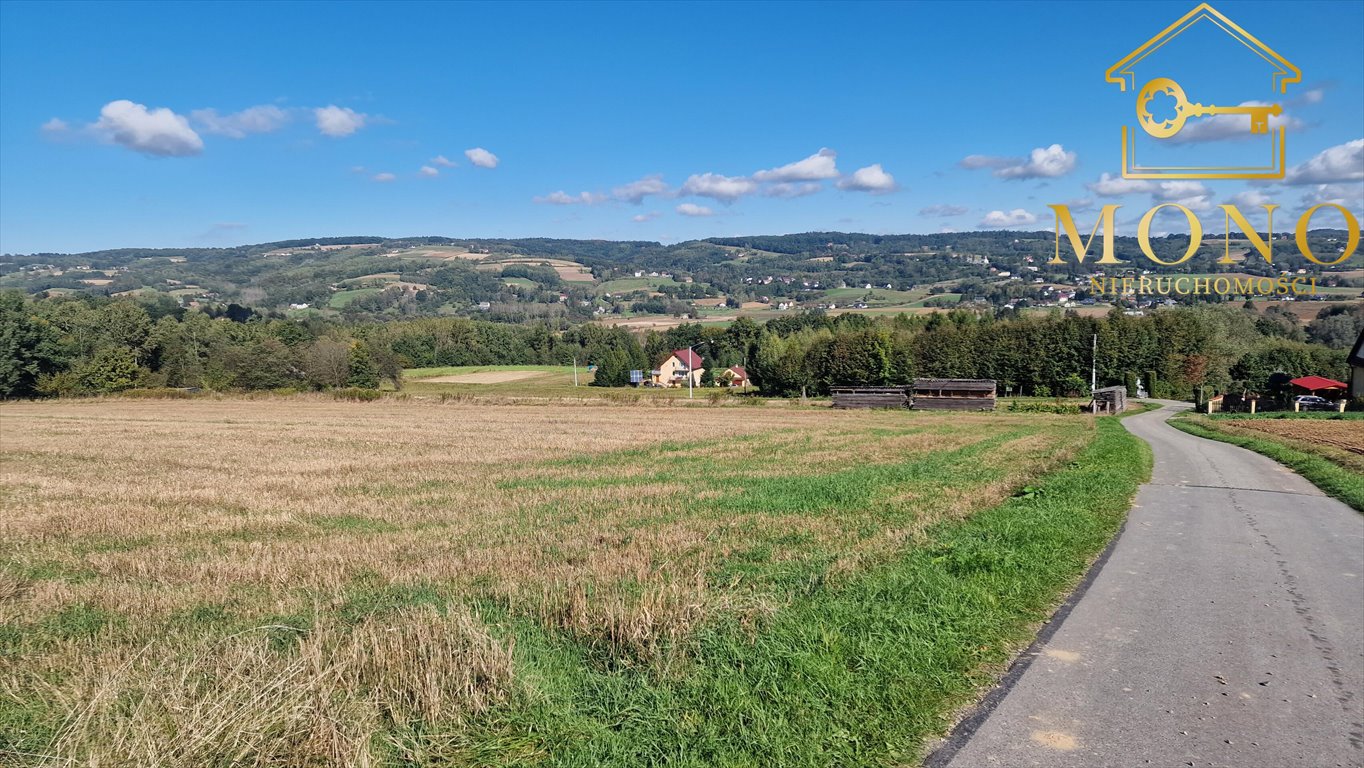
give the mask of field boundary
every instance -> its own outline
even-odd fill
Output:
[[[1209,420],[1187,416],[1182,416],[1168,420],[1171,426],[1198,437],[1224,442],[1259,453],[1280,463],[1296,472],[1327,494],[1364,513],[1364,478],[1324,456],[1306,452],[1268,436],[1252,437],[1231,433]]]

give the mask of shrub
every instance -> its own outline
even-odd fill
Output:
[[[333,390],[332,395],[334,399],[361,402],[370,402],[375,401],[381,398],[381,393],[377,390],[358,387],[349,387],[347,388]]]

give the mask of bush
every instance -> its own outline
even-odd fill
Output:
[[[1077,414],[1082,412],[1081,407],[1074,404],[1055,402],[1041,402],[1012,400],[1009,404],[1007,410],[1011,412],[1030,413]]]
[[[371,402],[380,399],[382,395],[378,390],[358,387],[350,387],[346,388],[334,390],[331,393],[334,399],[361,402]]]

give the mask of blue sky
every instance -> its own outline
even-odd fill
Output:
[[[1119,219],[1126,227],[1157,200],[1180,200],[1220,222],[1216,203],[1277,201],[1276,229],[1286,229],[1306,204],[1333,199],[1364,215],[1364,3],[1222,2],[1217,7],[1301,68],[1304,81],[1284,95],[1291,183],[1209,182],[1170,186],[1119,183],[1119,126],[1133,119],[1133,95],[1103,81],[1107,68],[1195,5],[1176,3],[693,4],[25,3],[0,3],[0,252],[68,251],[115,247],[209,246],[348,234],[677,240],[726,235],[836,230],[880,233],[962,231],[1000,225],[1050,230],[1049,202],[1123,203]],[[1185,60],[1225,69],[1235,53],[1219,49],[1188,52]],[[1188,75],[1189,100],[1204,101],[1208,86]],[[1333,212],[1314,219],[1314,226],[1340,226]],[[1256,93],[1212,94],[1247,101]]]

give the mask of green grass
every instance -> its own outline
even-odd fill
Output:
[[[332,294],[328,306],[333,309],[343,309],[356,299],[362,296],[380,293],[382,289],[375,287],[365,288],[338,291]]]
[[[424,395],[486,396],[538,398],[582,398],[648,402],[652,400],[688,398],[687,388],[613,388],[588,386],[594,378],[585,365],[578,367],[578,386],[574,386],[573,366],[522,365],[518,366],[459,366],[407,369],[403,375],[405,392]],[[455,383],[425,381],[429,378],[501,371],[538,371],[545,375],[513,381],[493,383]],[[697,388],[694,393],[696,400],[707,403],[712,396],[727,397],[733,394],[722,388]]]
[[[620,278],[607,281],[597,285],[595,290],[597,294],[612,293],[626,293],[634,291],[648,291],[662,285],[679,285],[673,278],[653,277],[632,278]]]
[[[1074,583],[1120,527],[1138,484],[1149,475],[1150,451],[1112,418],[1098,419],[1095,440],[1067,467],[1034,483],[1016,497],[961,524],[945,524],[930,530],[926,540],[881,566],[840,579],[829,572],[830,559],[814,556],[793,560],[773,555],[801,542],[757,541],[716,577],[779,582],[794,597],[757,632],[733,620],[702,630],[686,660],[665,674],[643,667],[604,667],[592,649],[523,621],[512,621],[519,667],[538,684],[529,704],[496,712],[468,739],[466,759],[490,765],[611,766],[667,765],[692,766],[869,766],[917,762],[926,743],[951,725],[951,713],[974,700]],[[960,455],[926,460],[934,466],[857,468],[807,484],[784,481],[747,485],[745,508],[828,503],[865,509],[867,487],[910,474],[928,478],[968,471]]]
[[[1182,416],[1168,421],[1172,426],[1196,436],[1222,441],[1260,453],[1294,470],[1326,493],[1338,499],[1359,511],[1364,512],[1364,476],[1326,457],[1283,442],[1268,435],[1251,436],[1240,434],[1232,434],[1218,428],[1217,419],[1197,416]],[[1272,418],[1271,414],[1262,415]],[[1357,418],[1354,414],[1345,414]]]
[[[538,287],[538,284],[534,281],[527,278],[517,277],[503,277],[501,279],[503,283],[524,288],[532,289]]]

